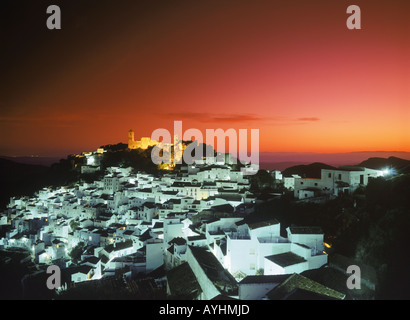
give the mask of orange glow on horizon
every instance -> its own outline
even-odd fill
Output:
[[[387,4],[358,0],[363,15],[363,30],[351,31],[346,28],[346,3],[317,0],[288,5],[275,1],[262,0],[254,3],[236,1],[196,3],[185,2],[176,6],[134,3],[127,10],[103,3],[98,10],[73,4],[67,5],[65,25],[59,34],[46,33],[29,14],[11,17],[8,28],[16,34],[8,40],[9,48],[15,48],[16,62],[9,72],[8,82],[2,86],[5,96],[0,115],[0,155],[59,155],[94,150],[105,144],[127,143],[127,131],[133,127],[136,139],[150,136],[155,129],[165,128],[173,133],[173,121],[183,120],[183,130],[196,127],[205,135],[205,129],[259,129],[259,148],[261,152],[299,152],[410,151],[410,64],[409,19],[410,3],[394,0]],[[25,55],[16,39],[29,39],[33,38],[33,55]],[[32,23],[29,28],[16,28],[23,18]],[[12,53],[4,61],[12,59]]]

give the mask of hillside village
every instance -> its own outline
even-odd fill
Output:
[[[24,250],[35,267],[26,278],[26,286],[37,277],[44,279],[46,267],[54,264],[61,268],[63,277],[61,286],[54,294],[62,296],[87,285],[98,287],[107,282],[114,283],[137,298],[197,299],[201,300],[222,299],[261,300],[303,298],[344,299],[349,297],[341,288],[345,282],[347,261],[339,255],[330,261],[324,241],[324,233],[319,226],[290,226],[281,231],[281,222],[274,218],[257,221],[251,219],[256,205],[262,201],[251,191],[249,178],[240,170],[216,157],[209,157],[183,167],[178,171],[168,170],[159,176],[119,166],[106,168],[101,178],[91,182],[80,182],[74,185],[40,189],[34,196],[13,197],[0,219],[2,230],[0,250]],[[324,198],[335,197],[341,193],[352,192],[361,185],[367,185],[369,177],[383,176],[383,171],[364,168],[343,167],[336,170],[322,170],[322,179],[308,179],[295,175],[286,178],[278,171],[268,172],[276,181],[293,192],[296,201],[320,201]],[[84,154],[86,161],[80,168],[83,175],[100,171],[100,163],[105,151],[101,149]],[[341,274],[342,284],[334,285],[329,281],[335,273]],[[374,280],[363,278],[363,283],[374,291]]]

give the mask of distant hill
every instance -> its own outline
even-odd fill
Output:
[[[39,181],[40,177],[48,173],[49,167],[40,165],[35,165],[19,163],[6,159],[0,158],[0,204],[2,208],[6,202],[8,204],[8,200],[12,195],[20,193],[22,194],[32,192],[39,186],[35,181]]]
[[[281,172],[285,176],[291,176],[292,174],[296,174],[304,178],[317,178],[317,179],[321,178],[321,170],[324,169],[336,169],[338,168],[323,163],[317,162],[314,163],[306,165],[298,165],[290,167]]]
[[[272,170],[277,170],[282,171],[293,166],[302,165],[307,165],[311,163],[312,162],[302,162],[289,161],[285,162],[261,162],[259,163],[260,169],[274,171]]]
[[[386,168],[393,170],[397,174],[403,174],[410,173],[410,160],[403,159],[396,157],[391,156],[387,158],[373,157],[361,162],[354,166],[365,167],[371,169],[381,170]],[[283,170],[282,173],[285,176],[290,176],[293,174],[297,174],[302,177],[309,178],[321,178],[321,169],[338,169],[336,167],[326,164],[319,162],[315,162],[315,163],[299,165],[291,166]]]
[[[382,158],[378,157],[374,157],[366,160],[360,163],[359,166],[361,166],[372,169],[380,169],[387,168],[392,169],[398,173],[410,173],[410,160],[403,159],[396,157]]]
[[[60,159],[65,158],[63,157],[40,157],[20,156],[16,157],[4,156],[0,156],[0,159],[4,159],[12,161],[16,163],[30,164],[33,165],[50,166],[55,163],[58,163]]]
[[[286,167],[296,165],[316,163],[315,162],[325,163],[336,167],[344,165],[355,165],[370,158],[377,157],[382,158],[395,157],[410,160],[410,152],[392,151],[365,151],[361,152],[331,153],[298,152],[259,152],[259,160],[262,169],[274,170],[273,169],[281,170],[285,169],[282,164],[287,162],[292,163]]]

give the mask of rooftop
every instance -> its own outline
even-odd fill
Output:
[[[289,227],[290,232],[293,234],[323,234],[323,230],[319,227],[309,227],[302,226],[298,227]]]
[[[170,293],[172,297],[176,297],[182,299],[193,299],[197,297],[201,292],[201,288],[197,280],[188,263],[186,261],[180,265],[166,272],[167,281]]]
[[[109,253],[113,251],[117,251],[125,249],[132,247],[133,247],[133,243],[132,240],[127,240],[123,242],[118,242],[113,244],[107,245],[105,248],[105,250]]]
[[[205,248],[199,247],[189,246],[190,251],[206,275],[219,290],[221,293],[225,293],[233,295],[237,295],[238,289],[238,285],[236,281],[230,273],[226,270],[223,267],[214,255]]]
[[[307,278],[301,275],[294,273],[287,279],[268,293],[267,296],[270,300],[287,299],[294,294],[296,290],[300,289],[304,292],[308,291],[310,294],[311,298],[313,293],[317,299],[319,294],[324,299],[344,299],[346,295]]]
[[[286,267],[297,264],[305,262],[308,262],[304,258],[295,254],[291,252],[286,252],[284,253],[267,256],[265,258],[282,267]]]
[[[272,219],[270,220],[269,220],[257,222],[248,223],[249,228],[251,229],[255,229],[267,226],[279,224],[279,223],[276,219]]]
[[[240,281],[239,283],[240,285],[249,284],[273,283],[281,283],[285,280],[291,276],[292,275],[287,274],[285,275],[253,275],[247,276]]]

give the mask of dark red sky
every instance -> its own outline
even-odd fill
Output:
[[[2,1],[0,10],[2,34],[0,100],[0,155],[52,155],[94,150],[104,144],[126,142],[128,129],[134,129],[136,137],[150,136],[153,130],[164,127],[172,132],[174,120],[183,120],[183,128],[214,129],[259,129],[261,151],[340,152],[382,150],[410,151],[410,15],[410,1],[389,0],[345,1],[270,0],[136,1],[26,1],[24,6],[18,1]],[[62,30],[46,30],[46,7],[52,4],[60,5],[62,13]],[[362,30],[348,30],[346,26],[346,9],[351,4],[359,5],[362,12]]]

